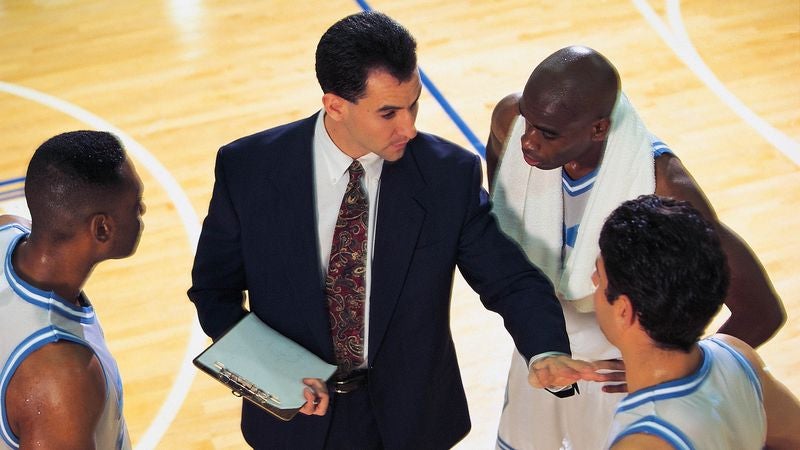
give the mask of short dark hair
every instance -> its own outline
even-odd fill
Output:
[[[651,195],[645,195],[623,203],[607,219],[602,229],[599,242],[609,286],[604,294],[611,304],[622,294],[628,296],[641,325],[660,348],[688,350],[699,338],[708,324],[720,309],[727,292],[729,277],[726,257],[714,228],[702,215],[687,202]]]
[[[386,15],[375,11],[367,11],[347,16],[330,27],[322,36],[316,50],[316,73],[318,81],[324,93],[333,93],[353,103],[364,96],[368,77],[371,71],[384,70],[401,82],[406,82],[411,78],[417,66],[416,51],[416,42],[407,29]]]
[[[109,132],[80,130],[63,133],[48,139],[37,148],[28,166],[25,183],[25,194],[33,225],[37,231],[46,230],[51,234],[51,238],[57,240],[69,238],[76,222],[106,206],[101,202],[107,195],[116,193],[126,185],[122,170],[126,154],[121,142]]]

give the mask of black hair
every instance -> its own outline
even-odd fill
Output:
[[[110,193],[116,193],[124,186],[125,180],[122,169],[126,154],[121,142],[113,135],[107,132],[82,130],[63,133],[50,138],[39,146],[32,157],[28,166],[25,183],[25,194],[32,221],[37,231],[46,230],[51,234],[51,238],[56,240],[69,238],[76,220],[80,220],[102,207],[102,200]]]
[[[333,93],[352,103],[356,102],[365,95],[367,78],[372,70],[385,70],[400,82],[406,82],[413,76],[417,65],[415,40],[403,26],[384,14],[372,10],[347,16],[330,27],[322,36],[316,50],[316,73],[318,81],[324,93]]]
[[[708,324],[720,309],[726,295],[729,279],[727,260],[713,226],[687,202],[651,195],[643,195],[634,200],[626,201],[608,216],[600,235],[600,249],[609,285],[604,295],[611,304],[622,294],[628,296],[641,325],[658,347],[688,351],[699,338]]]

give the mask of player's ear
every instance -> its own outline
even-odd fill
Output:
[[[615,316],[618,321],[626,328],[634,325],[637,321],[637,317],[630,298],[626,294],[621,294],[614,303]]]
[[[592,140],[597,141],[604,141],[607,137],[610,127],[610,120],[608,117],[604,117],[595,121],[592,127]]]
[[[98,213],[91,217],[90,226],[92,237],[96,242],[105,243],[110,240],[114,230],[113,219],[108,215],[104,213]]]

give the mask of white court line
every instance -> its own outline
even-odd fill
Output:
[[[684,26],[681,16],[679,0],[666,0],[669,28],[660,18],[645,0],[631,0],[643,16],[657,32],[662,39],[699,79],[731,109],[762,136],[766,140],[796,164],[800,166],[800,144],[784,133],[774,127],[757,115],[727,89],[703,61],[692,44]]]
[[[99,117],[73,104],[35,90],[0,81],[0,90],[9,94],[24,98],[59,111],[99,130],[109,131],[117,136],[123,143],[128,153],[144,166],[163,187],[174,205],[184,226],[192,253],[195,252],[200,232],[199,220],[185,193],[171,175],[152,154],[121,130]],[[175,418],[187,395],[196,371],[192,363],[193,357],[205,348],[206,338],[195,317],[186,351],[178,374],[166,399],[148,428],[136,446],[136,450],[149,450],[155,448]]]

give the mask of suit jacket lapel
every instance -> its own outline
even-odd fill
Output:
[[[425,183],[413,157],[413,140],[409,145],[403,158],[393,163],[385,163],[382,171],[376,224],[370,295],[369,342],[369,361],[371,362],[380,346],[402,290],[403,285],[427,211]]]
[[[285,230],[277,236],[292,236],[292,239],[284,239],[285,271],[292,287],[293,295],[301,306],[302,312],[307,319],[309,331],[317,344],[317,349],[311,349],[331,362],[335,359],[330,335],[327,305],[324,297],[322,276],[319,256],[314,189],[313,153],[313,137],[316,118],[315,113],[273,144],[282,150],[271,176],[279,196],[280,213],[284,216],[279,225]]]

